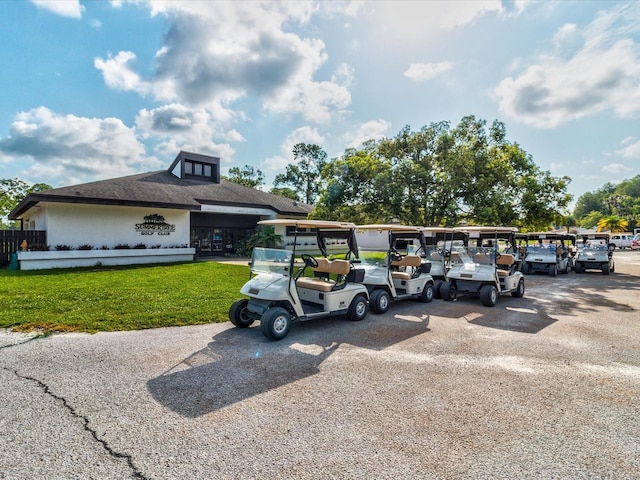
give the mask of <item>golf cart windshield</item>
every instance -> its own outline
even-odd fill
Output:
[[[254,247],[250,265],[251,271],[254,273],[274,273],[284,275],[289,275],[290,273],[292,256],[292,251],[289,250]]]
[[[530,254],[539,254],[550,253],[555,254],[556,249],[556,245],[552,244],[537,244],[535,245],[529,245],[527,248],[527,252]]]
[[[456,250],[461,259],[462,263],[472,263],[484,265],[495,265],[496,255],[495,247],[485,247],[469,246],[467,247],[458,247]]]

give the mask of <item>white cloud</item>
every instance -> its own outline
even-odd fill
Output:
[[[631,37],[640,31],[640,10],[635,3],[614,8],[602,13],[580,33],[574,27],[565,25],[556,34],[554,41],[558,51],[540,57],[537,62],[524,70],[520,75],[504,79],[495,89],[501,112],[510,117],[523,123],[541,128],[552,128],[565,123],[609,110],[620,118],[632,118],[640,115],[640,89],[637,82],[640,77],[640,49]],[[567,58],[567,45],[575,49],[581,43],[578,50]]]
[[[0,152],[5,156],[17,161],[31,160],[32,166],[29,173],[32,178],[38,178],[50,184],[68,184],[91,180],[117,177],[162,165],[156,158],[146,156],[144,145],[139,142],[133,129],[126,126],[117,118],[89,118],[58,114],[44,107],[39,108],[17,114],[11,126],[9,137],[0,140]]]
[[[445,61],[446,62],[434,63],[412,63],[404,73],[405,76],[415,81],[424,81],[429,80],[447,71],[451,70],[453,66],[451,62]]]
[[[616,174],[625,173],[632,171],[633,169],[624,165],[625,164],[617,163],[610,163],[612,164],[605,165],[602,167],[602,171],[608,173]]]
[[[631,159],[640,159],[640,141],[636,141],[633,143],[628,143],[632,140],[626,139],[622,143],[627,145],[622,149],[614,152],[624,158]]]
[[[382,119],[378,119],[367,122],[358,126],[355,132],[346,133],[343,137],[343,141],[347,144],[347,148],[359,148],[365,141],[372,140],[379,140],[385,137],[391,128],[391,123]]]
[[[301,143],[320,145],[324,144],[324,139],[317,129],[309,126],[304,126],[292,131],[285,139],[281,145],[281,155],[279,155],[267,158],[262,162],[262,166],[268,171],[283,171],[288,164],[294,163],[293,148],[296,144]]]
[[[240,133],[232,129],[225,129],[225,122],[220,122],[206,109],[191,108],[180,104],[170,104],[151,110],[142,109],[136,117],[136,129],[143,138],[152,138],[157,142],[156,151],[163,154],[170,155],[180,150],[193,151],[218,156],[224,161],[231,161],[236,151],[227,143],[214,143],[214,138],[235,142],[241,142],[245,140]]]
[[[293,23],[304,24],[318,9],[318,4],[311,2],[207,2],[173,1],[149,3],[152,15],[165,15],[170,19],[171,25],[155,58],[155,72],[151,78],[143,79],[136,69],[136,55],[131,52],[120,52],[114,57],[94,59],[96,68],[102,71],[105,82],[111,88],[152,95],[159,100],[225,112],[239,99],[249,96],[259,98],[266,109],[285,114],[298,114],[308,121],[327,123],[335,111],[340,115],[352,100],[348,89],[350,78],[349,67],[341,66],[331,79],[316,79],[321,66],[328,60],[324,42],[316,38],[303,38],[287,29]]]
[[[59,0],[31,0],[37,7],[57,15],[70,18],[81,18],[84,11],[85,7],[80,4],[79,0],[67,0],[63,1]]]

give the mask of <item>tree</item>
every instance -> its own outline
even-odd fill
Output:
[[[318,145],[299,143],[293,147],[294,160],[298,163],[287,165],[285,173],[276,175],[274,182],[274,187],[286,186],[290,186],[298,193],[305,203],[310,204],[314,203],[321,189],[320,179],[322,170],[326,163],[327,154]]]
[[[282,236],[275,233],[275,228],[271,225],[260,225],[247,241],[247,245],[249,248],[260,247],[272,248],[278,245],[282,242]]]
[[[300,201],[300,198],[297,192],[291,188],[287,187],[273,187],[270,191],[272,194],[291,199],[296,201]]]
[[[5,221],[7,216],[18,204],[32,192],[47,190],[52,188],[48,184],[42,183],[30,184],[17,178],[11,179],[0,179],[0,229],[4,229],[16,226]]]
[[[600,232],[605,231],[609,231],[613,233],[620,232],[625,232],[628,225],[628,222],[622,218],[615,215],[612,215],[601,218],[598,222],[597,225],[597,231]]]
[[[252,188],[257,188],[264,184],[264,173],[259,169],[250,165],[246,165],[241,168],[237,167],[233,167],[229,169],[229,177],[224,177],[229,181]]]

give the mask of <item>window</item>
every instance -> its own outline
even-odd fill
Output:
[[[189,160],[184,160],[184,173],[186,178],[196,179],[196,177],[205,177],[201,180],[205,180],[217,182],[218,181],[217,174],[217,165]]]

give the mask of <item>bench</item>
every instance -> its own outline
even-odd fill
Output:
[[[325,258],[317,258],[318,266],[312,269],[314,272],[319,273],[334,274],[340,277],[344,277],[349,273],[351,266],[349,261],[345,260],[329,260]],[[310,289],[325,292],[329,292],[333,290],[339,282],[326,278],[321,278],[301,277],[296,280],[297,287]]]

